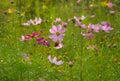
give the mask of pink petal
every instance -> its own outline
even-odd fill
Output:
[[[25,36],[21,36],[20,40],[23,41],[25,40]]]
[[[54,63],[58,62],[57,61],[57,57],[54,57],[52,61]]]
[[[63,64],[62,60],[59,61],[54,63],[57,65],[62,65]]]
[[[60,25],[57,26],[57,31],[61,31],[62,30],[62,26]]]
[[[49,54],[48,59],[52,64],[53,62],[50,55]]]

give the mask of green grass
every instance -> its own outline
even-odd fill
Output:
[[[84,0],[80,3],[79,4],[74,0],[67,1],[61,0],[51,0],[53,1],[47,0],[40,1],[38,0],[14,0],[14,4],[9,4],[11,3],[7,0],[1,0],[0,5],[0,81],[43,81],[42,78],[45,81],[120,81],[120,28],[120,16],[118,16],[119,12],[119,5],[112,9],[116,11],[116,13],[112,15],[109,12],[110,9],[106,7],[103,7],[100,5],[102,1],[98,0],[93,2],[98,6],[94,8],[89,8],[88,4],[93,3],[92,1],[87,2],[89,1]],[[56,18],[60,17],[63,21],[67,21],[69,19],[67,18],[72,18],[75,16],[80,16],[84,15],[88,17],[83,21],[85,24],[94,23],[99,23],[103,21],[107,21],[111,23],[111,24],[114,29],[109,33],[100,32],[95,34],[95,38],[93,40],[89,40],[83,37],[80,33],[82,29],[78,27],[74,27],[73,23],[71,22],[70,21],[67,27],[67,30],[63,43],[66,47],[58,50],[56,50],[52,47],[49,48],[45,46],[41,45],[37,45],[35,41],[37,39],[33,39],[29,41],[22,42],[19,40],[22,35],[30,34],[35,31],[36,32],[40,31],[41,30],[43,31],[42,36],[46,37],[47,39],[49,34],[50,36],[49,29],[50,29],[52,25],[51,24],[54,20]],[[36,17],[40,17],[48,21],[47,23],[43,23],[39,25],[35,26],[26,27],[21,25],[23,23],[29,20],[29,19],[33,19]],[[56,56],[64,61],[64,64],[60,66],[54,65],[51,64],[47,58],[49,54],[53,56]],[[97,53],[95,50],[88,50],[85,48],[89,45],[97,45],[97,46],[99,50]],[[30,60],[32,64],[30,64],[22,58],[23,53],[26,53],[30,58]],[[14,9],[13,13],[7,13],[8,8]],[[96,14],[95,18],[90,18],[91,13],[95,13]],[[68,64],[69,61],[73,61],[73,65],[71,68]],[[114,3],[118,4],[116,0],[112,0],[114,1]],[[112,46],[108,47],[109,43]],[[87,9],[87,11],[84,10]],[[115,40],[112,39],[115,38]]]

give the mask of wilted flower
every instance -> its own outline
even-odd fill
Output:
[[[55,42],[55,49],[59,49],[63,48],[63,44],[58,42]]]
[[[53,60],[49,54],[48,59],[51,63],[52,63],[56,65],[62,65],[63,63],[63,61],[61,60],[57,61],[57,57],[54,57]]]
[[[50,42],[43,38],[38,38],[37,41],[38,44],[41,44],[49,47],[50,46]]]

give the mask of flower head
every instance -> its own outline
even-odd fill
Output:
[[[38,44],[40,44],[44,45],[48,47],[50,46],[50,42],[46,40],[43,38],[38,38],[37,41]]]
[[[57,61],[57,57],[54,57],[53,60],[49,54],[48,59],[51,63],[52,63],[56,65],[62,65],[63,63],[63,61],[61,60]]]
[[[50,38],[55,42],[59,42],[57,41],[62,42],[63,38],[65,34],[63,34],[66,30],[64,27],[63,29],[61,25],[55,26],[53,25],[51,29],[50,28],[50,33],[51,33],[53,34],[48,37]]]
[[[62,22],[62,26],[65,27],[69,24],[66,22]]]
[[[59,49],[63,48],[63,44],[58,42],[56,42],[55,45],[55,49]]]
[[[116,5],[114,4],[113,3],[109,1],[107,4],[108,7],[111,8]]]
[[[110,30],[114,30],[113,29],[110,25],[111,24],[107,22],[103,22],[101,23],[102,25],[102,30],[108,33],[109,33]]]

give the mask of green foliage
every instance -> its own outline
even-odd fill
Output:
[[[77,4],[75,0],[11,0],[15,2],[12,3],[8,0],[1,0],[0,3],[0,81],[120,81],[120,25],[120,16],[118,16],[120,13],[118,9],[120,9],[118,4],[117,3],[117,1],[119,5],[119,1],[115,0],[116,6],[114,9],[116,11],[114,15],[109,13],[110,9],[101,5],[102,2],[99,0],[98,1],[94,0],[90,0],[89,2],[85,0],[81,0],[83,1]],[[73,18],[75,16],[81,16],[83,15],[87,16],[86,20],[83,22],[87,24],[92,23],[99,23],[102,21],[106,21],[110,22],[114,30],[109,33],[99,32],[101,33],[96,34],[95,38],[93,40],[89,40],[82,37],[80,33],[81,29],[78,27],[74,27],[73,23],[69,21],[69,23],[65,37],[63,41],[66,47],[58,50],[53,49],[53,47],[48,48],[42,45],[38,45],[35,41],[35,39],[28,41],[23,42],[19,40],[22,35],[24,35],[29,34],[33,32],[37,32],[41,30],[43,31],[42,35],[48,38],[49,32],[50,27],[51,29],[51,24],[54,20],[56,18],[60,17],[63,21],[67,21],[69,18]],[[35,26],[25,27],[21,25],[23,23],[31,19],[33,19],[36,17],[40,17],[48,21],[47,23],[43,23],[39,25]],[[53,65],[49,62],[47,58],[49,54],[53,56],[57,56],[58,57],[64,61],[64,64],[60,66]],[[99,50],[97,53],[95,50],[88,50],[85,48],[89,45],[97,45],[97,46]],[[29,61],[25,61],[22,56],[25,52],[30,58],[30,64]],[[68,61],[73,61],[73,65],[72,67],[68,65]],[[94,5],[95,3],[95,8],[90,8],[89,5],[93,3]],[[91,14],[96,14],[95,18],[90,18]]]

